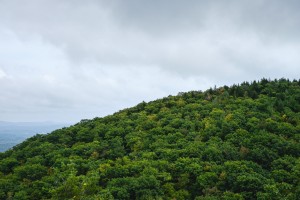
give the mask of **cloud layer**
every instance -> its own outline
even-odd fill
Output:
[[[15,0],[0,0],[0,90],[2,94],[0,98],[0,120],[13,121],[77,121],[81,119],[110,114],[120,109],[134,105],[143,100],[148,101],[182,91],[195,90],[204,90],[215,85],[231,84],[247,80],[256,80],[263,77],[299,79],[300,71],[300,39],[299,2],[295,0],[280,1],[276,0],[232,1],[199,1],[194,0],[187,2],[179,0],[165,1],[128,0],[101,1],[91,0],[86,1],[52,0],[30,0],[25,3]]]

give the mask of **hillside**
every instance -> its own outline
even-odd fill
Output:
[[[217,88],[204,91],[193,91],[163,98],[147,103],[143,102],[134,107],[120,111],[107,117],[84,120],[74,126],[57,130],[47,135],[37,135],[14,147],[13,149],[0,154],[0,199],[178,199],[300,199],[300,81],[291,81],[284,79],[271,81],[263,78],[261,81]]]

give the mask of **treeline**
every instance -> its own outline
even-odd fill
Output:
[[[107,117],[90,120],[83,120],[76,125],[58,130],[46,135],[37,135],[16,146],[12,149],[0,154],[0,199],[131,199],[205,199],[209,200],[220,199],[300,199],[300,80],[290,81],[286,79],[275,80],[261,79],[263,80],[211,89],[204,91],[193,91],[168,97],[147,103],[143,102],[132,108],[125,109]]]

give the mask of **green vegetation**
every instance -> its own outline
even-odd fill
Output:
[[[263,78],[262,81],[211,89],[204,92],[193,91],[172,96],[147,103],[143,102],[132,108],[126,109],[107,117],[90,120],[83,120],[76,125],[58,130],[46,135],[37,135],[14,147],[13,149],[0,154],[0,199],[143,199],[187,199],[208,200],[221,199],[226,200],[237,199],[300,199],[300,81],[282,79],[272,81]]]

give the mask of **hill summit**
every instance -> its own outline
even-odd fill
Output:
[[[10,150],[0,154],[0,199],[131,199],[210,199],[300,199],[300,80],[290,81],[286,79],[274,80],[261,79],[261,81],[245,82],[241,84],[199,91],[192,91],[160,99],[147,103],[143,102],[134,107],[122,110],[112,115],[91,120],[84,120],[72,126],[54,131],[46,135],[37,135],[14,147]]]

